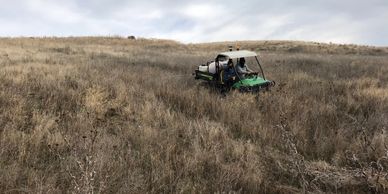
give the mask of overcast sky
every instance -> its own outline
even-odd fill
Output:
[[[177,40],[185,43],[233,40],[303,40],[325,42],[365,44],[369,45],[388,46],[388,0],[243,0],[144,0],[140,1],[126,0],[0,0],[0,36],[79,36],[116,35],[125,36],[132,35],[149,38],[164,38]]]

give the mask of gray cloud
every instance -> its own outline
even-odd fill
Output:
[[[166,38],[178,40],[184,42],[199,42],[233,40],[259,40],[263,39],[280,40],[304,40],[343,43],[351,43],[388,46],[388,1],[384,0],[355,1],[351,0],[280,0],[276,1],[250,0],[243,1],[227,0],[190,0],[170,0],[136,1],[114,0],[19,0],[10,1],[0,0],[1,5],[0,10],[0,36],[72,36],[95,35],[132,35],[147,37]]]

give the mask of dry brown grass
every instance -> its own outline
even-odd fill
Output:
[[[225,98],[194,80],[191,75],[196,66],[213,57],[217,52],[225,50],[227,43],[184,45],[173,41],[151,40],[132,40],[104,37],[83,38],[36,38],[0,39],[0,193],[178,193],[221,193],[225,192],[250,193],[299,193],[303,192],[360,193],[385,193],[388,188],[388,53],[387,48],[362,47],[353,45],[336,45],[313,43],[269,41],[241,42],[243,48],[259,51],[267,77],[279,83],[271,92],[260,94],[259,98],[249,94],[231,93]]]

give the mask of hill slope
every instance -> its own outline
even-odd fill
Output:
[[[97,37],[93,38],[0,39],[0,193],[38,192],[49,193],[57,192],[140,193],[168,193],[172,192],[199,193],[228,192],[258,193],[329,192],[352,193],[387,192],[388,146],[387,130],[388,126],[388,49],[383,48],[296,42],[269,41],[243,42],[239,43],[243,48],[259,52],[267,77],[279,83],[271,92],[261,94],[258,98],[249,94],[232,93],[224,97],[200,84],[190,75],[196,66],[211,59],[230,43],[193,44],[185,45],[173,41],[155,40],[131,40],[116,38]]]

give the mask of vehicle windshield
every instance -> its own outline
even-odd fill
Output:
[[[248,69],[252,70],[254,72],[260,72],[260,69],[255,58],[253,57],[248,57],[243,59],[245,59],[245,65],[246,65]],[[237,68],[237,65],[241,63],[240,60],[241,59],[234,59],[233,62],[236,66]]]

